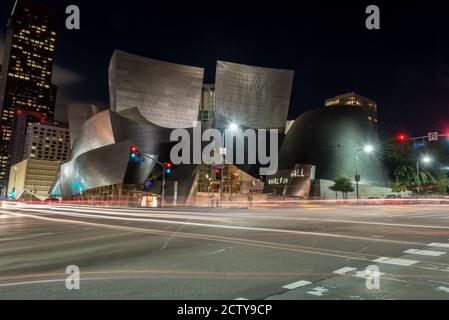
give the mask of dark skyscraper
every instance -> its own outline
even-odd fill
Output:
[[[6,42],[0,87],[1,130],[0,135],[0,184],[5,187],[11,162],[11,144],[14,139],[13,132],[13,122],[18,110],[36,112],[43,115],[44,119],[53,119],[57,87],[51,83],[53,66],[57,24],[57,15],[54,10],[28,0],[17,0],[15,4],[7,26]]]

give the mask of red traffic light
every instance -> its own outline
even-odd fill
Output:
[[[166,169],[169,169],[173,167],[173,166],[172,162],[166,162],[164,165]]]
[[[407,136],[404,134],[400,134],[399,133],[398,138],[400,141],[404,141],[407,140]]]
[[[133,145],[130,147],[130,152],[134,152],[133,153],[138,151],[138,150],[137,146]]]

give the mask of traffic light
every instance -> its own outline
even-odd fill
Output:
[[[218,168],[216,169],[215,170],[216,180],[221,180],[222,176],[222,170]]]
[[[164,163],[164,170],[166,175],[170,175],[173,171],[173,166],[172,162],[168,162]]]
[[[134,161],[136,161],[139,157],[140,159],[140,154],[138,149],[137,146],[133,145],[130,148],[130,159]]]
[[[407,139],[407,135],[406,135],[402,133],[398,135],[398,140],[402,142],[406,141]]]

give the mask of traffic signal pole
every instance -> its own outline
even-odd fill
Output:
[[[165,193],[165,183],[166,177],[165,168],[163,165],[163,168],[162,173],[163,171],[162,178],[162,184],[161,188],[162,186],[161,195],[161,205],[162,209],[164,207]]]
[[[165,193],[165,183],[166,177],[165,170],[165,166],[163,163],[144,153],[142,153],[140,154],[150,159],[162,167],[162,174],[161,199],[161,207],[164,207]]]

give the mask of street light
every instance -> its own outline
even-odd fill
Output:
[[[239,128],[239,126],[235,123],[231,123],[228,128],[228,130],[232,132],[236,132]]]
[[[356,184],[356,190],[357,202],[358,202],[360,197],[359,192],[359,183],[361,179],[360,178],[358,167],[358,156],[359,152],[363,151],[368,154],[374,152],[375,148],[371,145],[366,145],[362,148],[357,150],[355,154],[356,170],[355,178]]]
[[[225,134],[227,129],[231,132],[236,132],[239,128],[238,124],[237,124],[233,122],[228,127],[228,128],[223,130],[222,137],[223,143],[223,147],[220,153],[223,157],[222,165],[222,169],[220,188],[220,206],[224,200],[224,189],[223,191],[224,185],[224,173],[225,163],[226,153]]]
[[[419,167],[420,162],[423,162],[424,164],[428,164],[432,162],[432,158],[428,156],[424,156],[421,160],[418,160],[416,164],[417,178],[417,190],[419,195],[420,193],[420,178],[419,173],[420,165]]]
[[[364,151],[367,153],[372,153],[374,151],[374,147],[371,145],[367,145],[364,147]]]
[[[14,168],[14,180],[13,193],[13,197],[14,199],[12,200],[15,200],[16,192],[16,185],[17,169],[18,169],[16,165]]]

